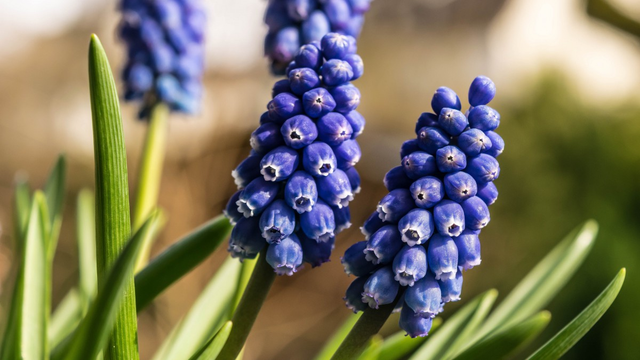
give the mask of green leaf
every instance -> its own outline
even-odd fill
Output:
[[[94,146],[96,203],[96,245],[98,284],[105,287],[107,275],[120,254],[131,234],[126,154],[118,95],[106,54],[97,36],[92,34],[89,50],[89,73]],[[137,326],[133,274],[129,279],[125,280],[124,296],[121,307],[117,311],[115,323],[105,355],[107,359],[116,359],[137,360],[139,356],[137,350]]]
[[[361,313],[349,315],[346,320],[342,324],[325,344],[319,353],[315,358],[315,360],[330,360],[332,356],[347,336],[362,314],[362,311]]]
[[[243,260],[238,281],[232,303],[229,309],[229,318],[232,318],[235,311],[240,302],[249,281],[257,263],[257,258],[253,259],[247,259]]]
[[[468,337],[486,317],[497,297],[498,293],[496,289],[492,289],[477,296],[469,303],[460,309],[439,328],[437,332],[430,336],[428,340],[410,359],[415,360],[442,359],[445,354],[451,354],[464,344],[457,338],[460,334],[463,340]]]
[[[406,331],[399,331],[385,339],[379,352],[378,360],[396,360],[405,358],[423,344],[429,337],[420,337],[412,338],[406,335]],[[439,328],[442,323],[442,318],[436,316],[433,320],[430,332],[432,334]]]
[[[19,254],[25,235],[30,211],[31,201],[30,189],[27,181],[23,179],[17,179],[16,183],[14,199],[14,221],[16,246],[15,253]]]
[[[240,262],[235,259],[228,257],[210,281],[186,315],[174,328],[153,358],[155,360],[187,359],[206,343],[209,338],[227,321],[228,309],[232,302],[241,266]]]
[[[64,155],[60,155],[54,167],[50,173],[44,188],[47,204],[47,208],[49,211],[49,216],[48,220],[50,225],[51,233],[49,243],[48,256],[51,260],[54,255],[62,220],[62,213],[65,194],[66,162]]]
[[[564,286],[582,263],[592,247],[597,233],[598,227],[596,221],[590,220],[571,233],[528,273],[487,319],[475,336],[476,340],[483,337],[496,329],[503,328],[521,321],[543,308]]]
[[[381,335],[375,335],[370,339],[369,343],[361,355],[356,360],[377,360],[381,350],[382,345],[384,340]]]
[[[551,319],[551,315],[548,311],[543,311],[517,324],[513,324],[479,341],[454,358],[456,360],[495,359],[506,359],[511,357],[537,337],[547,325]]]
[[[90,307],[86,316],[82,321],[73,336],[56,351],[52,359],[78,360],[95,359],[98,354],[106,345],[110,332],[111,332],[123,299],[128,280],[132,274],[136,258],[147,231],[149,231],[157,217],[153,213],[151,218],[140,228],[128,242],[108,274],[104,283],[100,286],[97,297]]]
[[[137,187],[135,206],[133,216],[133,225],[135,230],[148,215],[152,211],[157,207],[157,200],[160,188],[162,171],[166,148],[166,142],[168,130],[169,109],[165,104],[159,103],[152,110],[139,168]],[[136,265],[136,272],[142,269],[147,263],[154,237],[151,237],[145,240]]]
[[[226,239],[232,228],[228,220],[222,216],[218,216],[198,228],[174,244],[155,258],[141,271],[135,277],[135,285],[137,305],[137,310],[140,311],[148,305],[161,293],[167,288],[198,265],[212,253]]]
[[[48,222],[48,215],[46,207],[46,200],[43,193],[38,191],[34,195],[27,227],[18,281],[20,314],[18,323],[16,340],[19,344],[19,358],[27,360],[34,359],[44,359],[48,357],[47,323],[48,316],[46,302],[47,280],[47,255],[46,222]]]
[[[95,211],[94,195],[90,190],[84,189],[79,194],[77,199],[76,232],[76,239],[78,247],[79,267],[79,292],[82,302],[82,313],[85,315],[90,303],[95,298],[97,287],[97,275],[96,252]]]
[[[608,309],[616,298],[624,282],[626,273],[626,269],[622,268],[612,281],[591,304],[590,304],[575,318],[544,345],[528,358],[532,360],[551,359],[558,359],[565,353],[588,332]]]
[[[232,321],[227,321],[213,337],[209,340],[205,346],[190,358],[190,360],[215,360],[222,349],[229,336],[232,329]]]
[[[158,211],[160,219],[159,220],[151,231],[148,232],[147,236],[143,242],[143,246],[136,262],[135,273],[139,272],[143,268],[147,265],[151,248],[153,244],[158,237],[165,225],[167,220],[166,216],[163,210],[159,208],[156,208],[156,211]]]
[[[82,305],[81,296],[78,290],[74,288],[69,291],[57,307],[51,318],[50,325],[48,331],[48,336],[50,348],[53,349],[57,346],[69,335],[70,335],[80,322],[82,318]]]

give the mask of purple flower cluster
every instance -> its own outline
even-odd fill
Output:
[[[302,46],[294,58],[299,67],[290,70],[288,78],[276,82],[266,111],[260,118],[260,125],[250,137],[251,153],[232,173],[239,190],[229,200],[225,214],[235,226],[230,237],[228,250],[232,256],[242,259],[253,258],[267,245],[266,260],[279,275],[292,275],[305,261],[316,267],[329,260],[337,234],[351,225],[348,204],[359,190],[360,178],[354,166],[360,159],[361,153],[356,139],[363,131],[365,120],[356,110],[360,100],[360,91],[349,82],[360,77],[363,71],[362,61],[356,53],[356,40],[352,37],[330,32],[317,42]]]
[[[122,77],[126,88],[124,98],[129,101],[142,101],[139,118],[147,118],[153,106],[160,102],[166,103],[172,110],[192,114],[197,112],[203,90],[201,80],[204,68],[204,37],[206,22],[206,15],[201,0],[123,0],[120,5],[122,19],[119,28],[120,38],[127,44],[127,61],[122,73]]]
[[[325,34],[332,32],[358,37],[364,22],[364,14],[369,10],[370,0],[270,0],[265,13],[265,22],[270,29],[265,39],[265,54],[271,60],[273,74],[287,74],[285,70],[294,57],[301,45],[310,43],[314,41],[320,41]]]
[[[417,138],[405,142],[401,149],[401,165],[392,169],[385,175],[384,183],[389,192],[379,203],[377,209],[365,222],[362,231],[366,239],[351,246],[345,253],[342,260],[346,273],[357,276],[347,290],[345,298],[347,306],[355,312],[394,302],[398,295],[403,294],[397,305],[401,310],[400,325],[411,337],[426,336],[431,327],[432,318],[442,311],[445,303],[459,300],[462,286],[462,272],[480,264],[480,232],[490,221],[488,206],[496,201],[498,193],[493,181],[499,177],[500,169],[496,157],[502,153],[505,142],[495,131],[501,121],[498,112],[487,105],[495,95],[495,84],[487,77],[479,76],[472,82],[469,92],[470,110],[462,114],[460,100],[453,90],[442,86],[435,93],[431,103],[434,113],[423,113],[417,121],[416,130]]]

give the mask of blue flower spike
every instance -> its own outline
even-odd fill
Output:
[[[223,212],[235,226],[229,246],[232,255],[241,259],[254,257],[267,245],[267,260],[278,274],[293,275],[304,261],[314,267],[329,261],[338,234],[351,226],[349,203],[360,190],[360,176],[355,168],[362,154],[356,138],[364,130],[365,118],[355,110],[360,101],[360,92],[352,82],[355,75],[336,70],[329,78],[321,75],[329,61],[349,69],[348,56],[362,69],[361,58],[354,58],[357,47],[355,38],[345,33],[323,33],[317,39],[295,50],[295,60],[284,65],[290,68],[286,78],[276,81],[272,89],[272,99],[267,105],[267,111],[261,115],[259,125],[250,138],[251,154],[231,173],[239,190],[232,197]],[[272,27],[278,27],[277,34],[268,35],[267,48],[275,58],[284,59],[294,39],[291,30],[296,22],[310,22],[318,13],[319,2],[308,0],[274,0],[269,3],[265,20]],[[364,252],[367,242],[363,242],[357,254],[360,259],[346,257],[345,262],[355,273],[367,275],[380,266],[368,261]],[[374,233],[383,226],[377,211],[374,216],[379,224],[369,228]],[[395,225],[393,227],[397,234],[394,238],[400,248],[403,243]],[[392,263],[395,253],[384,258],[386,263]],[[237,228],[251,223],[250,230]],[[363,291],[361,286],[357,294],[359,302]],[[319,15],[328,20],[321,10]]]
[[[124,100],[140,102],[139,119],[147,119],[151,113],[151,109],[158,103],[165,103],[172,111],[190,114],[199,113],[202,93],[202,79],[205,64],[204,33],[206,29],[206,17],[203,0],[187,1],[124,1],[120,2],[122,17],[118,30],[119,37],[127,46],[127,57],[122,75],[125,87]]]
[[[401,311],[399,325],[410,337],[427,336],[434,317],[442,311],[445,303],[461,300],[463,272],[481,264],[480,232],[490,221],[489,207],[497,200],[498,191],[494,180],[498,179],[500,168],[496,158],[504,148],[504,141],[496,132],[500,119],[496,110],[488,106],[495,94],[495,84],[487,77],[477,77],[469,89],[470,111],[462,112],[462,104],[454,91],[445,87],[438,88],[431,101],[434,113],[426,112],[421,114],[415,126],[416,138],[405,141],[400,148],[400,164],[388,171],[384,178],[384,185],[390,192],[381,199],[374,213],[366,220],[361,228],[365,240],[355,244],[346,251],[342,261],[346,272],[358,276],[348,291],[348,307],[355,312],[395,301],[394,308]],[[362,307],[354,293],[362,290]]]
[[[264,20],[269,29],[265,41],[265,54],[271,62],[272,71],[276,74],[280,74],[293,59],[299,67],[305,67],[316,69],[322,65],[314,54],[314,50],[309,49],[305,44],[312,45],[323,52],[326,60],[338,59],[357,64],[362,62],[350,57],[356,50],[355,42],[361,31],[364,21],[364,15],[369,9],[371,0],[270,0],[266,10]],[[304,51],[296,54],[297,50],[302,44]],[[362,75],[360,64],[357,74]]]

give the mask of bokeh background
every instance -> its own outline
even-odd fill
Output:
[[[573,350],[566,355],[566,359],[640,359],[640,314],[640,102],[640,25],[631,21],[625,31],[589,16],[583,0],[374,0],[358,46],[366,66],[365,76],[356,83],[363,95],[359,111],[367,118],[367,128],[359,140],[364,154],[358,168],[363,178],[363,190],[352,204],[352,229],[339,236],[333,261],[311,271],[308,267],[292,277],[278,278],[249,339],[246,359],[309,359],[349,313],[340,299],[350,280],[343,273],[338,258],[349,245],[362,239],[358,227],[385,193],[381,180],[386,170],[399,164],[399,144],[413,136],[414,123],[421,112],[430,110],[430,96],[437,87],[445,85],[457,90],[464,102],[469,83],[478,73],[491,77],[499,87],[494,106],[502,113],[501,133],[508,145],[501,158],[500,199],[492,209],[492,222],[482,234],[483,265],[465,274],[463,301],[446,307],[445,317],[481,291],[496,287],[504,296],[566,233],[589,217],[599,221],[601,228],[595,248],[573,279],[548,307],[554,319],[539,341],[544,342],[593,299],[623,265],[628,268],[628,279],[613,307]],[[86,58],[89,36],[93,31],[101,37],[116,72],[125,57],[114,30],[119,18],[114,0],[23,0],[0,2],[0,222],[3,232],[0,248],[0,279],[6,279],[11,260],[11,192],[16,177],[28,177],[33,187],[41,187],[58,153],[67,153],[69,168],[65,220],[54,268],[54,302],[58,302],[77,280],[74,228],[75,198],[80,189],[93,187],[93,156]],[[208,14],[206,92],[200,117],[174,117],[170,126],[170,139],[159,202],[169,215],[169,222],[152,251],[156,254],[191,229],[218,214],[235,188],[229,172],[249,152],[248,139],[269,99],[273,79],[262,56],[262,41],[267,29],[261,20],[266,0],[207,0]],[[222,249],[160,297],[155,305],[140,315],[140,346],[143,358],[147,360],[198,295],[227,253]],[[135,181],[145,125],[135,120],[136,105],[123,104],[131,184]],[[610,4],[627,17],[640,21],[640,3],[634,0],[609,0]]]

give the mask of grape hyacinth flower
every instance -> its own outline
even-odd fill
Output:
[[[322,48],[320,43],[328,33],[347,35],[357,39],[364,23],[364,15],[369,10],[370,0],[269,0],[264,17],[264,21],[269,30],[264,43],[265,54],[270,60],[272,73],[288,75],[290,70],[297,68],[318,69],[323,56],[328,60],[333,59],[339,59],[350,64],[353,79],[357,79],[362,75],[363,69],[362,59],[354,52],[355,41],[344,42],[339,38],[327,38],[325,42],[340,42],[339,46],[333,47],[321,55],[318,50]],[[297,93],[295,87],[292,82],[293,93]],[[300,82],[306,83],[312,76]],[[343,106],[349,106],[349,102],[345,102]]]
[[[500,173],[497,157],[504,149],[504,141],[495,131],[501,121],[498,112],[487,105],[495,94],[495,84],[489,79],[481,75],[473,81],[469,91],[470,112],[464,113],[459,98],[453,90],[442,86],[436,91],[431,102],[434,113],[422,113],[416,124],[416,139],[406,141],[401,148],[401,164],[385,174],[384,183],[389,193],[380,200],[376,210],[365,222],[361,229],[366,238],[347,249],[342,260],[345,272],[356,276],[345,297],[347,307],[355,312],[398,301],[395,309],[401,309],[400,326],[410,337],[427,336],[434,316],[441,312],[445,303],[460,300],[463,280],[462,271],[478,266],[481,262],[479,233],[490,221],[489,206],[497,200],[498,192],[494,182]],[[357,291],[361,292],[360,304]]]
[[[348,60],[355,55],[355,38],[330,32],[322,38],[321,45],[311,52],[308,47],[301,47],[296,55],[306,67],[290,70],[288,79],[277,81],[273,88],[272,99],[250,139],[251,153],[232,173],[238,189],[225,208],[225,214],[236,227],[232,233],[228,249],[232,256],[241,260],[254,258],[266,246],[266,260],[278,275],[293,275],[304,261],[314,267],[328,261],[334,246],[336,235],[351,226],[349,205],[360,186],[360,178],[355,168],[361,154],[356,138],[364,129],[364,118],[355,110],[360,101],[360,91],[349,82],[356,79]],[[370,248],[372,256],[379,256],[380,261],[391,264],[394,254],[385,243],[401,237],[396,227],[390,227],[389,239],[378,235],[383,252]],[[368,274],[379,267],[370,262],[355,260],[349,271],[357,275]],[[416,230],[422,238],[433,228],[433,224],[415,221]],[[359,245],[353,256],[346,255],[342,262],[350,262],[361,254],[367,242]],[[338,67],[325,73],[320,71],[320,67],[326,68],[330,62],[338,63]],[[377,295],[377,301],[389,301],[391,294],[385,297]],[[412,200],[408,190],[404,190],[406,199]],[[358,300],[363,297],[359,291]]]
[[[204,37],[206,22],[206,16],[203,3],[199,0],[155,0],[151,1],[139,0],[122,0],[120,7],[122,18],[118,29],[119,36],[127,45],[127,60],[122,75],[125,86],[124,98],[128,101],[138,101],[142,103],[139,115],[141,119],[149,117],[152,108],[158,103],[164,103],[172,110],[194,115],[199,109],[199,104],[203,89],[201,82],[204,68]]]

